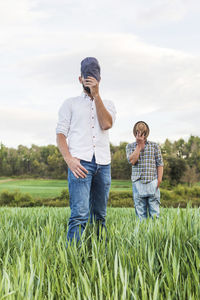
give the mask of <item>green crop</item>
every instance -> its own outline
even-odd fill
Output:
[[[200,209],[161,209],[161,216],[159,220],[149,220],[142,222],[136,221],[134,209],[130,208],[109,208],[107,219],[107,245],[104,230],[101,234],[101,239],[97,240],[96,230],[95,226],[88,225],[84,234],[80,245],[73,244],[66,249],[66,243],[67,223],[70,212],[68,208],[40,208],[0,208],[0,299],[35,299],[39,300],[50,299],[107,299],[148,299],[152,300],[173,299],[200,299]]]

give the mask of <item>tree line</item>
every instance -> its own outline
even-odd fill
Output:
[[[67,176],[67,166],[58,149],[55,145],[41,146],[33,145],[30,147],[19,145],[16,149],[7,147],[1,143],[0,148],[0,176],[33,177],[60,179],[65,179]],[[172,142],[168,139],[161,145],[161,149],[164,161],[164,185],[175,185],[179,183],[185,183],[191,185],[200,180],[200,137],[191,135],[187,142],[182,138],[176,141]],[[111,144],[111,152],[112,160],[111,167],[113,179],[130,179],[131,175],[131,167],[127,160],[125,150],[127,143],[122,141],[118,146]]]

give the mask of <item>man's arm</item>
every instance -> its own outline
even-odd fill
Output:
[[[82,177],[80,178],[85,178],[88,171],[80,164],[80,160],[78,158],[74,157],[72,157],[69,151],[65,135],[61,133],[58,133],[57,136],[57,145],[65,161],[72,172],[76,178]]]
[[[88,76],[87,79],[84,80],[84,84],[85,86],[90,88],[91,94],[95,102],[97,115],[100,126],[103,130],[107,130],[111,128],[112,126],[112,117],[104,105],[99,93],[99,82],[94,78],[90,76]]]
[[[101,95],[98,95],[94,97],[94,101],[95,101],[97,115],[100,126],[103,130],[107,130],[111,128],[112,126],[112,117],[110,113],[107,110],[104,105],[100,96]]]

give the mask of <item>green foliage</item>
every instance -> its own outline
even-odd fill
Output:
[[[38,147],[40,146],[33,145],[29,148],[20,144],[17,149],[8,148],[2,144],[0,146],[0,177],[9,176],[35,178],[44,178],[65,179],[67,176],[67,166],[57,147],[53,145],[44,146]],[[191,136],[187,142],[182,139],[172,142],[167,139],[161,147],[164,160],[164,180],[168,182],[170,186],[182,183],[187,183],[188,185],[192,185],[200,180],[200,137],[196,136]],[[119,146],[110,145],[112,158],[111,165],[112,179],[130,179],[131,175],[131,166],[127,160],[125,150],[127,143],[122,141]]]
[[[3,206],[7,205],[10,206],[22,206],[20,207],[27,206],[35,206],[36,203],[35,202],[31,195],[27,193],[24,194],[19,192],[19,191],[14,192],[10,192],[6,190],[0,194],[0,205]]]
[[[0,206],[17,206],[21,207],[38,206],[45,206],[64,207],[69,206],[69,193],[67,189],[63,189],[59,196],[52,198],[48,197],[48,198],[33,197],[27,193],[22,193],[19,191],[12,192],[4,190],[0,195]],[[165,207],[176,207],[180,206],[185,208],[189,202],[194,206],[200,206],[200,187],[197,186],[192,188],[185,186],[180,185],[171,190],[161,189],[161,204]],[[109,195],[108,206],[113,207],[133,207],[133,202],[132,191],[125,191],[121,190],[117,191],[115,190],[111,190]]]
[[[128,163],[125,150],[127,143],[123,142],[125,143],[120,143],[120,145],[115,147],[112,144],[111,149],[112,158],[111,163],[111,168],[112,178],[115,179],[130,179],[131,175],[131,168],[129,163]]]
[[[67,166],[56,146],[52,145],[44,146],[40,147],[35,145],[33,145],[29,148],[20,144],[17,149],[12,148],[8,148],[1,144],[0,147],[0,176],[22,176],[42,177],[59,178],[57,179],[66,178],[67,174]]]
[[[140,223],[136,218],[133,209],[108,209],[107,222],[107,244],[105,248],[105,232],[102,232],[102,239],[97,241],[96,228],[88,224],[80,245],[73,244],[66,249],[66,243],[67,223],[70,211],[65,208],[0,208],[0,299],[35,299],[39,300],[48,299],[69,299],[73,300],[88,299],[158,299],[200,299],[200,291],[199,287],[200,277],[200,240],[199,209],[192,209],[188,206],[187,209],[161,209],[161,216],[159,220],[148,220]]]
[[[186,197],[192,197],[190,198],[195,197],[200,198],[200,187],[196,186],[197,187],[191,187],[193,188],[190,187],[178,185],[178,186],[173,189],[174,193],[181,196]]]
[[[182,177],[184,172],[186,171],[186,163],[184,159],[182,158],[172,157],[168,157],[166,160],[167,163],[169,167],[169,176],[171,184],[175,185],[179,183],[180,183]]]
[[[186,183],[191,185],[199,181],[200,167],[200,137],[196,136],[197,137],[191,136],[187,143],[182,139],[177,140],[173,143],[167,139],[162,146],[162,151],[164,159],[164,179],[167,179],[171,185],[175,185],[182,182]]]
[[[133,207],[133,201],[132,192],[130,191],[125,192],[121,191],[115,192],[117,191],[111,191],[109,195],[108,206],[115,207]]]

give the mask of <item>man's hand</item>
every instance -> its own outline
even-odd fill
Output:
[[[138,146],[140,149],[141,150],[143,150],[145,146],[145,138],[144,133],[142,134],[141,132],[137,132],[136,138],[136,142]]]
[[[80,164],[80,160],[79,159],[75,157],[71,157],[70,159],[66,161],[67,164],[70,169],[76,178],[80,178],[78,177],[84,178],[88,176],[86,174],[89,172]]]
[[[84,79],[83,83],[85,87],[89,87],[90,89],[91,94],[93,98],[98,97],[99,95],[99,82],[93,77],[89,76],[85,79]]]

